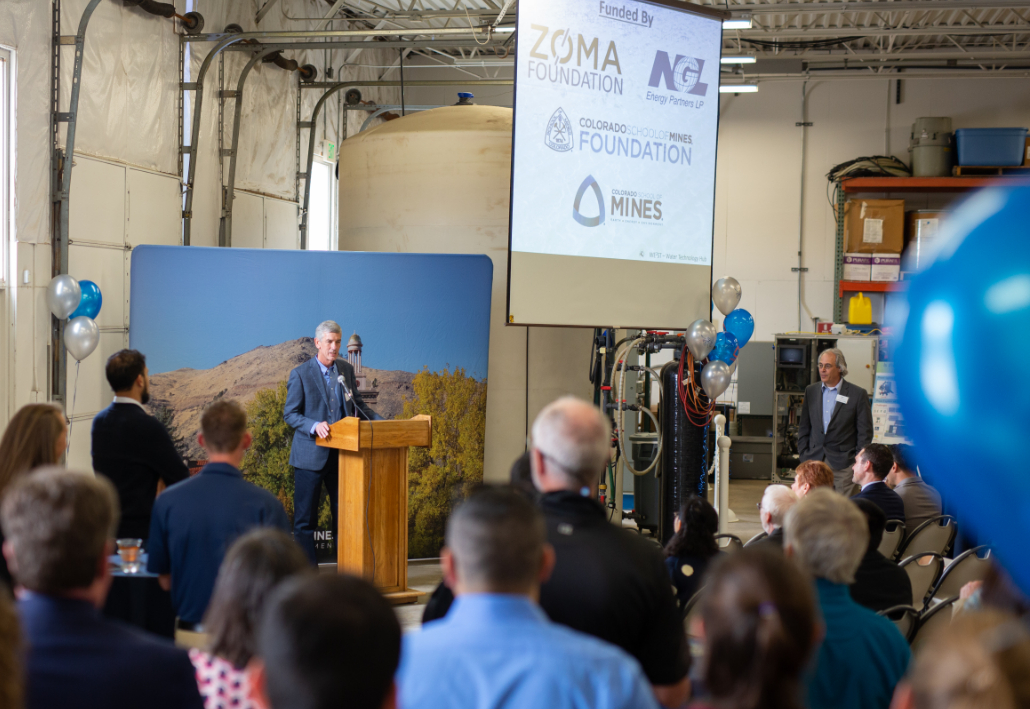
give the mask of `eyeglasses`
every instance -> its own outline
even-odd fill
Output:
[[[834,368],[836,368],[837,364],[826,364],[820,363],[817,365],[819,370],[828,370]]]

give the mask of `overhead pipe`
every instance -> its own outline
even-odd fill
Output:
[[[245,32],[222,37],[203,60],[195,81],[182,87],[195,91],[191,137],[191,145],[182,149],[191,155],[186,183],[183,213],[183,245],[191,245],[192,210],[201,131],[200,126],[202,113],[204,80],[214,59],[229,46],[249,40],[274,38],[283,39],[322,39],[336,37],[421,36],[425,35],[440,36],[472,34],[474,39],[477,32],[469,28],[430,28],[426,30],[411,29],[397,30],[339,30],[260,32]],[[328,49],[327,42],[309,48]],[[492,30],[488,27],[485,34],[488,40],[492,35]],[[100,0],[91,0],[92,8]]]
[[[300,249],[304,250],[306,246],[308,208],[310,196],[311,174],[313,160],[315,137],[314,127],[322,107],[328,98],[342,89],[363,86],[400,87],[402,82],[396,81],[353,81],[338,83],[327,90],[319,99],[314,108],[311,120],[307,122],[309,129],[309,140],[306,169],[301,176],[305,178],[305,186],[301,217],[300,234]],[[492,86],[513,85],[513,79],[483,79],[466,81],[432,80],[409,80],[404,82],[403,86]]]

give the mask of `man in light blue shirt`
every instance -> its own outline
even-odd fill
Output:
[[[401,665],[397,674],[400,707],[415,709],[458,709],[527,708],[658,709],[655,696],[637,661],[619,648],[549,621],[537,604],[540,584],[548,577],[554,564],[554,551],[546,542],[545,524],[541,512],[524,497],[510,489],[487,489],[473,495],[450,516],[441,558],[445,581],[458,597],[446,616],[405,637]]]

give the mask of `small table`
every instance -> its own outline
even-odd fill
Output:
[[[120,557],[112,554],[109,558],[113,580],[105,604],[103,612],[106,617],[122,621],[162,637],[174,639],[175,613],[171,602],[170,593],[160,587],[157,574],[146,571],[147,561],[147,553],[141,553],[141,570],[136,573],[127,573],[122,571]]]

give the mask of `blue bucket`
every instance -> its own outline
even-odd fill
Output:
[[[959,166],[1019,166],[1023,164],[1024,147],[1028,130],[1024,128],[968,128],[955,130]]]

